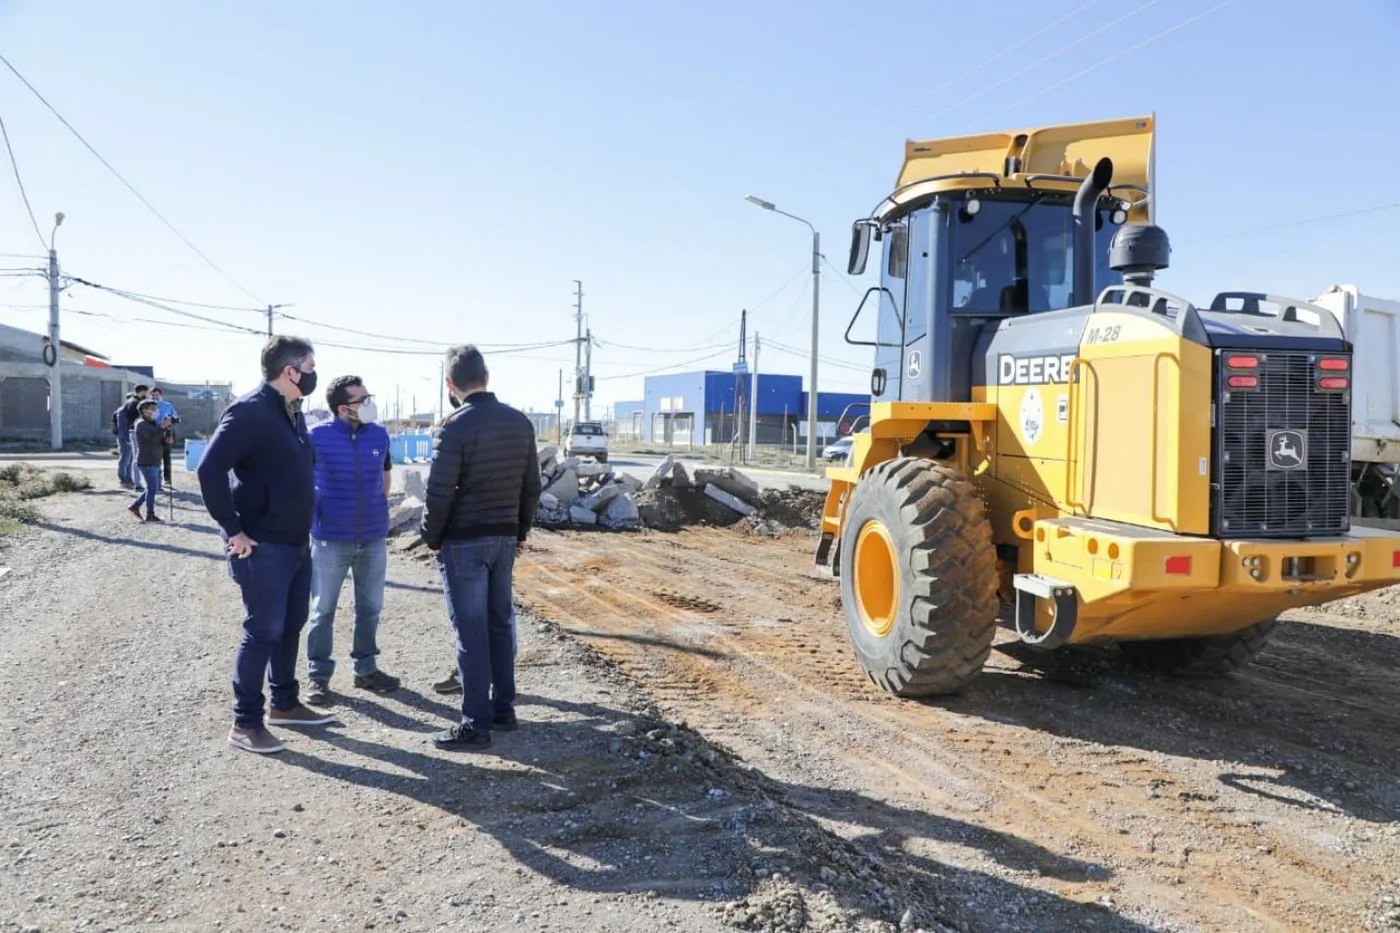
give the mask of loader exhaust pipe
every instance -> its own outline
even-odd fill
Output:
[[[1100,159],[1078,189],[1074,203],[1074,264],[1072,306],[1090,305],[1096,296],[1095,277],[1096,208],[1098,200],[1111,183],[1113,172],[1113,164],[1110,158],[1105,157]]]

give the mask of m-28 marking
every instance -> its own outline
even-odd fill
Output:
[[[1121,335],[1121,325],[1114,324],[1101,327],[1092,327],[1087,330],[1083,342],[1086,345],[1110,343],[1118,341]]]
[[[1009,355],[1000,355],[998,362],[998,385],[1039,385],[1059,383],[1067,383],[1076,358],[1074,354],[1061,355],[1017,357]]]

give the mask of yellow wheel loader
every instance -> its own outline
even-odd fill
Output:
[[[874,349],[868,427],[856,434],[846,466],[832,469],[816,560],[839,577],[850,639],[864,671],[883,689],[905,697],[955,692],[978,673],[989,653],[1001,604],[1013,606],[1008,621],[1023,641],[1044,648],[1111,641],[1150,666],[1190,674],[1226,674],[1259,651],[1279,614],[1400,582],[1400,535],[1350,526],[1351,347],[1332,313],[1306,302],[1251,292],[1226,292],[1202,307],[1155,287],[1155,275],[1169,265],[1169,239],[1153,222],[1153,117],[909,143],[895,190],[853,228],[849,272],[863,274],[873,242],[882,245],[880,284],[866,291],[846,338]],[[875,314],[874,341],[851,336],[867,309]]]

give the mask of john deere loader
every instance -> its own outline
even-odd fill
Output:
[[[1154,224],[1152,117],[908,143],[896,188],[853,228],[849,270],[861,274],[874,244],[881,246],[880,284],[866,292],[846,338],[874,349],[868,428],[856,433],[847,466],[832,469],[816,562],[839,576],[849,634],[860,663],[876,685],[907,697],[954,692],[978,673],[988,655],[1002,602],[1014,608],[1005,619],[1022,640],[1045,649],[1110,641],[1149,666],[1190,674],[1226,674],[1261,649],[1280,613],[1400,582],[1400,535],[1349,526],[1351,348],[1333,314],[1306,302],[1251,292],[1226,292],[1200,307],[1156,287],[1171,252],[1166,232]],[[863,313],[877,316],[873,341],[852,337]]]

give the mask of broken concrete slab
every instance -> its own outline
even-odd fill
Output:
[[[758,484],[733,468],[695,470],[694,478],[696,485],[714,486],[747,504],[756,505],[760,503],[760,490]]]
[[[624,494],[613,498],[599,519],[600,523],[606,527],[614,529],[634,529],[640,526],[640,513],[637,505],[631,497]]]
[[[690,488],[692,485],[692,481],[683,463],[678,461],[673,464],[671,471],[671,480],[670,485],[675,488],[682,489]]]
[[[625,492],[620,485],[613,484],[604,486],[580,501],[578,505],[595,513],[600,512],[619,496],[624,496]]]
[[[629,474],[621,474],[617,479],[617,483],[629,494],[635,494],[641,491],[644,486],[643,482],[639,479]]]
[[[571,523],[587,525],[596,524],[598,520],[598,515],[591,510],[579,505],[573,505],[569,511],[569,515]]]
[[[423,472],[416,470],[405,470],[403,474],[404,490],[407,496],[421,500],[426,499],[426,476]]]
[[[707,483],[703,489],[705,495],[738,513],[746,517],[757,514],[757,509],[753,506],[712,483]],[[701,471],[697,471],[697,476]]]
[[[537,449],[537,457],[541,466],[547,462],[555,460],[558,454],[558,448],[554,445],[545,445]]]
[[[672,471],[676,463],[674,455],[667,455],[658,465],[649,478],[643,484],[644,488],[651,489],[659,488],[662,484],[672,478]]]
[[[543,511],[550,512],[558,511],[562,504],[557,496],[550,493],[542,493],[539,500],[539,509]]]
[[[396,536],[405,534],[418,533],[421,528],[424,506],[421,500],[411,496],[404,500],[390,511],[390,536]]]
[[[565,470],[546,487],[545,492],[555,497],[561,506],[571,506],[579,499],[580,493],[578,476],[571,470]]]
[[[592,462],[582,462],[575,467],[574,470],[580,478],[587,478],[604,477],[612,472],[611,467],[604,463]]]

